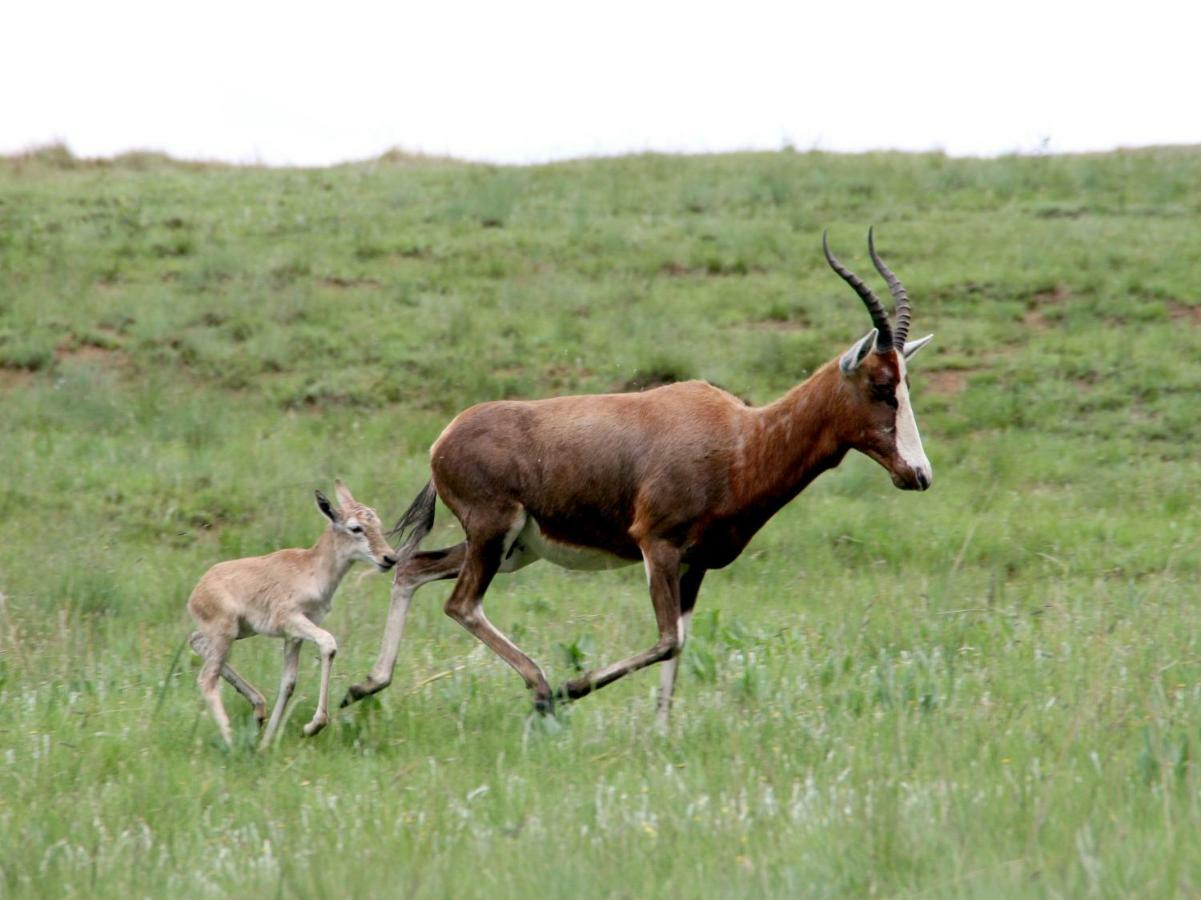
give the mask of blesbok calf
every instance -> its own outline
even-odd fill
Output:
[[[409,539],[418,540],[432,527],[435,492],[463,524],[467,540],[447,549],[414,554],[397,568],[381,653],[366,680],[349,688],[343,706],[389,685],[411,596],[425,582],[458,577],[444,610],[506,661],[523,677],[539,710],[550,710],[556,697],[574,700],[654,662],[663,662],[657,717],[667,723],[680,652],[705,572],[731,564],[766,521],[821,473],[838,465],[849,449],[859,450],[885,467],[898,488],[924,490],[932,484],[932,470],[924,452],[910,404],[907,360],[931,339],[907,342],[911,313],[906,290],[879,258],[869,230],[869,252],[897,304],[895,329],[875,294],[831,254],[823,234],[823,249],[830,266],[853,288],[868,308],[874,328],[774,404],[756,408],[707,383],[692,380],[638,393],[578,396],[532,401],[496,401],[473,406],[453,420],[431,447],[431,481],[411,506],[405,521],[421,523]],[[541,668],[487,620],[481,602],[495,574],[516,571],[540,558],[576,570],[644,563],[660,637],[651,648],[573,679],[553,693]]]
[[[234,641],[257,634],[280,637],[285,639],[283,672],[277,701],[261,741],[261,748],[269,747],[294,689],[302,640],[310,640],[319,648],[322,664],[319,700],[313,719],[303,728],[306,736],[317,734],[327,723],[329,679],[337,644],[333,636],[319,626],[330,610],[337,586],[355,561],[367,562],[386,572],[416,543],[395,552],[384,538],[376,511],[357,502],[341,480],[335,481],[337,508],[318,490],[315,495],[318,509],[330,522],[314,546],[308,549],[286,549],[262,556],[217,563],[202,576],[186,604],[197,625],[188,642],[204,661],[197,681],[227,746],[233,744],[230,725],[220,697],[219,680],[222,676],[253,705],[260,729],[267,715],[263,694],[237,673],[226,661]]]

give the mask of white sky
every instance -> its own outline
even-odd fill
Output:
[[[1014,0],[948,3],[923,0],[792,2],[556,2],[434,0],[418,3],[132,0],[9,0],[0,11],[0,154],[62,139],[79,156],[110,155],[131,149],[160,149],[178,157],[278,164],[324,164],[376,155],[391,147],[478,160],[521,162],[636,151],[712,151],[779,148],[944,150],[955,155],[1084,150],[1171,143],[1200,143],[1201,7],[1186,0],[1121,3]]]

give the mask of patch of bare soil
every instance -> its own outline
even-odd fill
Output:
[[[955,396],[963,392],[966,388],[969,375],[978,370],[946,369],[921,373],[919,391],[923,393],[929,393],[934,395]]]
[[[1053,290],[1037,292],[1029,297],[1027,303],[1028,308],[1022,319],[1023,324],[1036,331],[1045,331],[1052,326],[1048,321],[1044,312],[1046,308],[1060,305],[1068,301],[1072,296],[1071,288],[1062,284],[1056,286]]]
[[[712,260],[703,265],[695,267],[689,267],[675,260],[671,260],[662,264],[659,268],[660,274],[670,277],[706,277],[710,278],[741,277],[751,274],[761,274],[767,270],[760,266],[750,266],[741,260],[730,262]]]
[[[789,332],[804,331],[810,323],[804,320],[790,319],[784,320],[768,319],[766,320],[755,320],[741,323],[740,327],[751,331],[768,332]]]
[[[1060,284],[1050,291],[1043,291],[1034,293],[1029,299],[1030,303],[1035,306],[1042,306],[1057,305],[1068,301],[1073,295],[1069,286]]]
[[[34,374],[28,370],[12,368],[0,367],[0,392],[5,392],[14,390],[28,386],[33,379]]]
[[[377,288],[381,286],[381,282],[377,279],[371,278],[350,278],[338,276],[332,276],[321,279],[321,284],[324,286],[339,289],[362,288],[362,287]]]
[[[1036,308],[1027,311],[1022,317],[1022,321],[1023,325],[1032,330],[1038,332],[1042,332],[1048,330],[1050,326],[1041,310]]]
[[[125,368],[130,365],[129,355],[123,350],[99,346],[94,344],[84,343],[80,344],[65,344],[57,348],[54,355],[58,364],[74,362],[89,363],[102,367],[116,370]]]
[[[1201,326],[1201,305],[1192,306],[1178,300],[1171,299],[1166,302],[1168,316],[1172,321],[1185,322],[1193,326]]]
[[[593,377],[595,373],[587,368],[578,368],[564,364],[558,364],[550,367],[547,371],[547,378],[551,388],[557,391],[566,388],[572,388],[582,380]]]

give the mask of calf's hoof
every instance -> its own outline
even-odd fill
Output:
[[[306,737],[310,737],[316,735],[326,727],[328,719],[324,717],[318,717],[306,724],[303,729],[303,733]]]

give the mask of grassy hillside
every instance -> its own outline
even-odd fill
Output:
[[[1201,643],[1198,395],[1201,385],[1201,150],[1159,150],[1095,156],[954,160],[934,155],[757,154],[683,158],[657,155],[514,169],[405,158],[310,172],[184,165],[146,154],[95,164],[53,150],[0,162],[0,895],[12,896],[261,894],[677,896],[1191,894],[1201,893]],[[705,377],[759,404],[774,398],[867,330],[867,314],[819,253],[823,227],[843,260],[866,276],[865,231],[874,222],[881,252],[911,289],[915,335],[937,334],[912,368],[914,404],[937,482],[926,495],[898,493],[878,466],[858,456],[819,480],[761,533],[736,564],[707,578],[684,662],[671,734],[652,730],[655,672],[636,674],[548,721],[534,720],[520,679],[440,612],[445,584],[419,592],[392,689],[347,711],[312,741],[299,734],[316,698],[316,655],[306,648],[297,698],[276,752],[254,755],[251,715],[232,690],[226,697],[242,746],[226,753],[196,691],[183,604],[197,577],[216,560],[312,543],[323,524],[310,499],[339,475],[388,519],[424,484],[426,447],[456,410],[479,400],[629,388],[669,378]],[[640,569],[571,574],[543,565],[498,580],[487,597],[490,616],[560,681],[576,669],[651,645],[655,626]],[[373,661],[387,601],[387,579],[351,573],[326,625],[339,639],[335,697]],[[270,694],[278,679],[280,644],[260,637],[235,648],[236,665]],[[457,540],[453,519],[443,510],[429,546]]]

